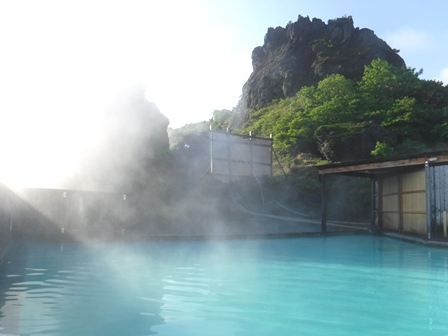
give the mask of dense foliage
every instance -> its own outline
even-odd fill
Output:
[[[210,123],[203,121],[205,122],[194,123],[185,125],[182,127],[174,129],[168,127],[168,135],[171,149],[180,149],[184,147],[186,143],[187,138],[192,136],[207,135],[210,127]]]
[[[227,109],[222,109],[224,110],[214,110],[212,119],[210,121],[211,127],[214,129],[225,129],[228,127],[230,120],[232,116],[232,111]]]
[[[376,142],[376,147],[371,151],[371,156],[382,156],[436,149],[448,145],[448,88],[440,82],[418,79],[421,73],[409,68],[397,68],[384,61],[378,59],[366,67],[362,79],[357,83],[336,74],[320,81],[316,87],[304,87],[293,97],[273,102],[267,107],[250,113],[249,125],[245,131],[251,130],[257,134],[265,136],[274,134],[275,149],[283,158],[294,157],[299,153],[312,153],[317,159],[320,155],[316,141],[316,133],[331,129],[336,141],[338,136],[344,137],[349,133],[361,132],[364,125],[376,124],[395,136]]]
[[[335,152],[350,152],[352,158],[380,157],[448,148],[448,87],[439,82],[419,79],[420,71],[403,67],[399,68],[379,59],[366,66],[362,79],[356,82],[338,74],[330,75],[315,86],[302,87],[298,93],[292,97],[271,102],[269,106],[256,111],[248,111],[249,118],[244,129],[232,130],[236,133],[246,134],[250,131],[257,136],[268,136],[272,134],[274,138],[274,160],[273,165],[275,176],[271,180],[272,188],[280,190],[293,190],[296,196],[310,208],[319,211],[320,193],[320,185],[317,172],[314,165],[323,161],[344,161],[344,156],[332,156],[325,152],[329,147]],[[329,209],[329,216],[335,219],[356,219],[365,220],[370,208],[370,181],[366,179],[356,180],[337,177],[328,185],[330,197],[335,200],[334,209]],[[227,110],[215,110],[209,124],[215,129],[224,129],[228,127],[235,112]],[[285,178],[281,176],[284,172],[291,173]],[[342,206],[349,204],[353,206],[349,209]],[[205,132],[205,125],[201,125],[201,129]]]

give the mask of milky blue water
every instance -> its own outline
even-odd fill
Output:
[[[0,335],[302,335],[448,335],[448,250],[424,247],[383,237],[353,235],[291,239],[194,242],[107,243],[90,246],[79,244],[15,244],[10,250],[0,272]]]

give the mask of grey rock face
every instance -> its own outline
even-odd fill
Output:
[[[304,86],[314,85],[331,74],[341,74],[347,78],[357,81],[361,79],[365,66],[378,58],[383,59],[396,66],[405,66],[403,59],[385,42],[376,36],[372,30],[355,28],[351,17],[347,17],[329,21],[325,23],[319,19],[299,16],[297,22],[290,23],[285,27],[269,28],[265,37],[263,46],[256,47],[253,51],[252,56],[253,71],[243,88],[242,97],[238,105],[231,127],[236,127],[244,125],[248,118],[248,111],[261,109],[274,100],[293,96]]]

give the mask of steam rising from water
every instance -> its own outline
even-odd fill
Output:
[[[144,88],[140,86],[134,86],[122,91],[109,100],[107,105],[91,107],[84,107],[87,111],[80,110],[75,112],[71,106],[61,105],[58,113],[42,111],[37,111],[33,114],[2,111],[3,117],[3,129],[0,135],[0,148],[3,159],[0,168],[0,182],[11,186],[49,188],[70,188],[79,189],[85,187],[92,188],[83,181],[80,186],[81,178],[91,175],[93,167],[98,167],[102,163],[109,162],[107,169],[114,169],[111,165],[111,157],[121,155],[120,161],[132,160],[129,149],[123,148],[123,144],[127,142],[141,140],[151,132],[151,123],[156,123],[149,119],[158,117],[151,116],[151,109],[158,111],[154,104],[150,107],[144,96]],[[146,118],[145,124],[141,124],[142,118]]]
[[[83,236],[88,235],[88,230],[97,229],[102,231],[113,226],[115,230],[125,229],[121,224],[130,213],[136,213],[135,209],[159,208],[164,199],[159,186],[165,174],[169,174],[168,169],[163,169],[169,155],[169,144],[167,132],[168,119],[161,114],[156,105],[147,101],[142,86],[134,86],[116,96],[103,111],[91,119],[81,115],[65,119],[61,116],[48,115],[38,117],[33,125],[23,122],[25,133],[8,132],[9,142],[3,141],[2,145],[9,160],[1,168],[1,177],[3,184],[15,186],[15,195],[8,193],[7,189],[1,191],[9,195],[10,203],[4,210],[11,218],[14,228],[26,232],[45,235],[47,231],[55,232],[76,231],[83,230]],[[12,129],[20,129],[20,119],[11,119]],[[147,212],[143,211],[141,217],[147,224],[151,216],[147,217]],[[17,187],[40,188],[40,190],[27,190]],[[85,193],[90,190],[97,193]]]
[[[156,105],[145,98],[143,86],[136,86],[117,95],[104,110],[92,120],[82,117],[65,120],[61,118],[50,119],[55,122],[46,128],[30,129],[31,135],[37,137],[35,142],[16,136],[18,148],[23,147],[23,157],[16,156],[26,163],[13,161],[9,168],[12,175],[14,164],[22,168],[16,176],[23,184],[30,177],[37,177],[40,184],[25,186],[45,188],[39,191],[28,190],[16,193],[11,217],[19,226],[13,228],[29,235],[49,235],[58,239],[65,234],[80,240],[91,240],[121,236],[137,239],[150,235],[170,234],[177,235],[230,235],[298,232],[319,230],[318,226],[271,223],[264,222],[254,217],[250,219],[234,204],[230,194],[230,188],[238,187],[241,193],[246,193],[248,204],[259,201],[261,191],[263,204],[250,206],[256,211],[267,202],[258,178],[255,194],[249,182],[250,176],[243,183],[227,184],[211,177],[201,176],[210,163],[206,160],[196,160],[200,157],[209,157],[208,149],[196,151],[194,143],[187,152],[174,154],[170,152],[167,128],[169,121],[158,109]],[[208,137],[202,139],[208,144]]]

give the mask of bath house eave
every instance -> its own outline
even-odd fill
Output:
[[[344,175],[371,178],[372,192],[371,196],[372,210],[371,226],[403,233],[416,234],[430,239],[437,238],[447,239],[447,217],[446,212],[448,208],[448,150],[437,151],[377,159],[330,164],[316,166],[322,181],[322,232],[326,232],[327,220],[327,206],[328,198],[325,191],[328,177],[334,175]]]

